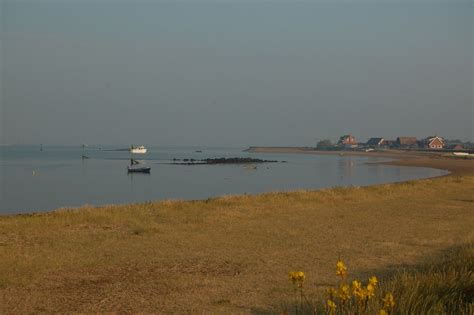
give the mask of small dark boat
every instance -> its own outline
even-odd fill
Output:
[[[150,167],[146,167],[142,166],[138,167],[134,166],[128,166],[127,171],[128,169],[128,173],[145,173],[149,174],[151,169]]]
[[[150,174],[151,167],[147,167],[147,166],[141,164],[141,162],[134,159],[133,156],[133,151],[130,151],[130,164],[127,168],[128,173],[141,173]]]

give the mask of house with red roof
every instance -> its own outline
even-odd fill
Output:
[[[348,134],[340,137],[337,143],[338,146],[341,146],[347,148],[352,148],[357,147],[358,144],[355,138],[350,134]]]
[[[439,149],[443,149],[445,145],[444,140],[442,137],[436,136],[431,136],[433,137],[428,137],[422,141],[424,147],[428,149],[435,150]]]

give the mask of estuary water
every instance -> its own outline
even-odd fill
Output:
[[[298,154],[262,154],[243,152],[243,148],[164,147],[148,147],[148,154],[134,156],[152,169],[150,174],[128,174],[126,168],[130,161],[130,153],[126,151],[114,151],[128,146],[115,146],[87,147],[83,153],[90,159],[81,159],[83,151],[81,147],[43,146],[40,152],[40,146],[0,146],[0,214],[6,214],[48,211],[63,207],[77,207],[83,205],[96,205],[130,203],[169,199],[200,199],[231,194],[253,194],[272,191],[283,191],[303,189],[318,189],[336,186],[360,186],[402,181],[444,175],[446,171],[427,168],[392,166],[373,164],[384,160],[376,157],[362,157]],[[257,169],[250,169],[242,165],[172,165],[173,159],[203,159],[220,157],[247,157],[283,161],[287,163],[268,163],[255,165]]]

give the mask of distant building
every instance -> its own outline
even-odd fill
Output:
[[[369,147],[373,147],[373,148],[377,147],[381,147],[384,143],[384,139],[382,138],[371,138],[367,141],[366,145]]]
[[[398,137],[396,141],[396,146],[400,148],[414,148],[418,147],[418,141],[416,137]]]
[[[464,148],[462,144],[454,144],[450,146],[449,145],[448,149],[456,151],[460,150],[464,150]]]
[[[345,135],[340,137],[337,144],[339,145],[346,146],[357,145],[356,139],[352,135],[348,134],[350,135]]]
[[[433,136],[427,138],[422,141],[423,146],[426,148],[433,150],[439,149],[443,149],[445,144],[444,143],[444,139],[438,136]]]
[[[384,139],[383,144],[384,147],[390,147],[388,148],[396,147],[397,141],[395,140],[388,140]]]
[[[340,137],[338,142],[336,143],[339,144],[345,145],[348,144],[357,144],[357,142],[353,136],[351,135],[343,135],[345,136]]]

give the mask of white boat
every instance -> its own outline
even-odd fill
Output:
[[[130,150],[131,153],[138,154],[145,154],[147,151],[147,149],[143,146],[134,147],[132,146]]]

